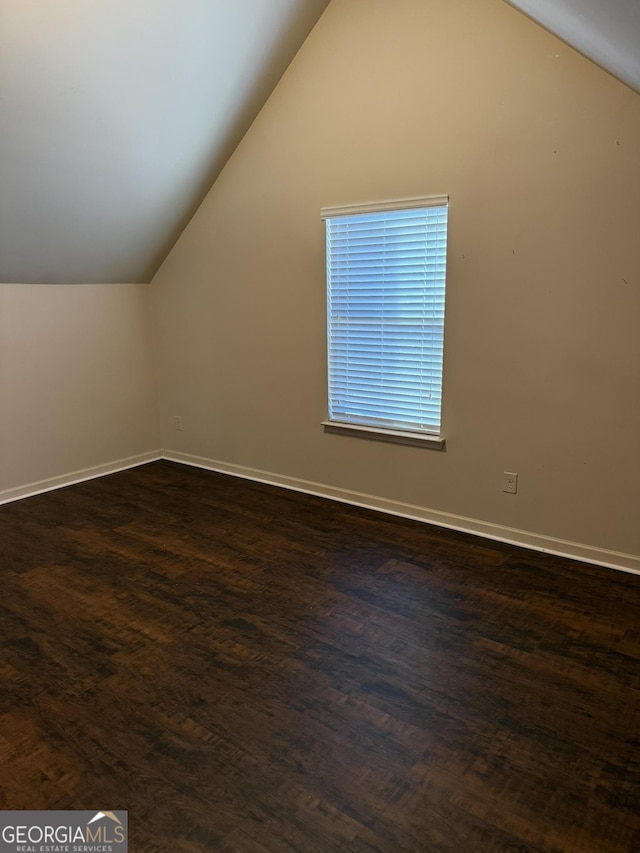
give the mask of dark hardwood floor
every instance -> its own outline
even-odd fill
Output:
[[[160,462],[0,507],[0,633],[0,809],[128,809],[132,853],[398,851],[450,853],[628,853],[640,849],[640,577],[592,567],[205,471]]]

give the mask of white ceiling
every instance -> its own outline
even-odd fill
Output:
[[[507,0],[513,5],[631,87],[640,93],[640,0]]]
[[[148,282],[326,6],[329,0],[0,0],[0,282]]]
[[[0,282],[148,282],[330,0],[0,0]],[[513,0],[513,4],[640,92],[640,0]]]

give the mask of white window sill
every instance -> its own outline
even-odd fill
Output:
[[[445,439],[439,436],[409,431],[386,429],[355,424],[330,421],[322,421],[324,430],[331,433],[412,446],[441,450],[445,449]]]

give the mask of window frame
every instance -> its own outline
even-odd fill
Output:
[[[327,331],[327,351],[329,416],[321,423],[326,431],[343,435],[350,435],[377,440],[438,449],[444,449],[445,439],[442,432],[441,405],[443,374],[439,373],[438,396],[438,431],[432,425],[426,428],[405,423],[399,425],[372,423],[375,419],[392,421],[390,410],[379,409],[379,413],[360,418],[352,412],[344,421],[332,415],[331,381],[332,377],[332,323],[331,309],[332,285],[332,254],[328,221],[335,218],[365,216],[369,214],[390,213],[438,208],[445,208],[444,227],[438,223],[440,240],[444,239],[444,248],[439,244],[431,256],[424,236],[424,264],[437,258],[443,266],[433,292],[424,302],[432,306],[427,310],[425,306],[418,316],[424,325],[428,319],[435,319],[432,302],[437,289],[442,306],[442,318],[438,321],[441,332],[438,353],[432,363],[442,368],[444,355],[444,302],[446,289],[448,220],[449,195],[438,195],[418,198],[325,208],[321,209],[321,217],[327,224],[326,237]],[[384,278],[391,265],[391,262],[376,269],[376,275]],[[381,246],[386,249],[385,236],[381,241]],[[378,297],[378,302],[384,301],[384,295]],[[414,369],[421,360],[416,357]],[[380,396],[378,400],[384,404],[384,397]],[[344,299],[345,289],[339,292]]]

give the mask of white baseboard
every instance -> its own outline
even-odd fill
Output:
[[[0,492],[0,505],[92,479],[162,459],[292,490],[421,522],[596,565],[640,575],[640,556],[603,549],[453,514],[313,482],[179,452],[157,450],[90,468],[84,469]]]
[[[121,471],[164,458],[161,450],[157,450],[93,467],[71,472],[67,474],[35,482],[11,489],[0,491],[0,505],[36,495],[42,493]]]
[[[164,451],[163,459],[289,489],[442,527],[554,555],[640,575],[640,556],[590,546],[466,517],[317,483],[183,453]]]

